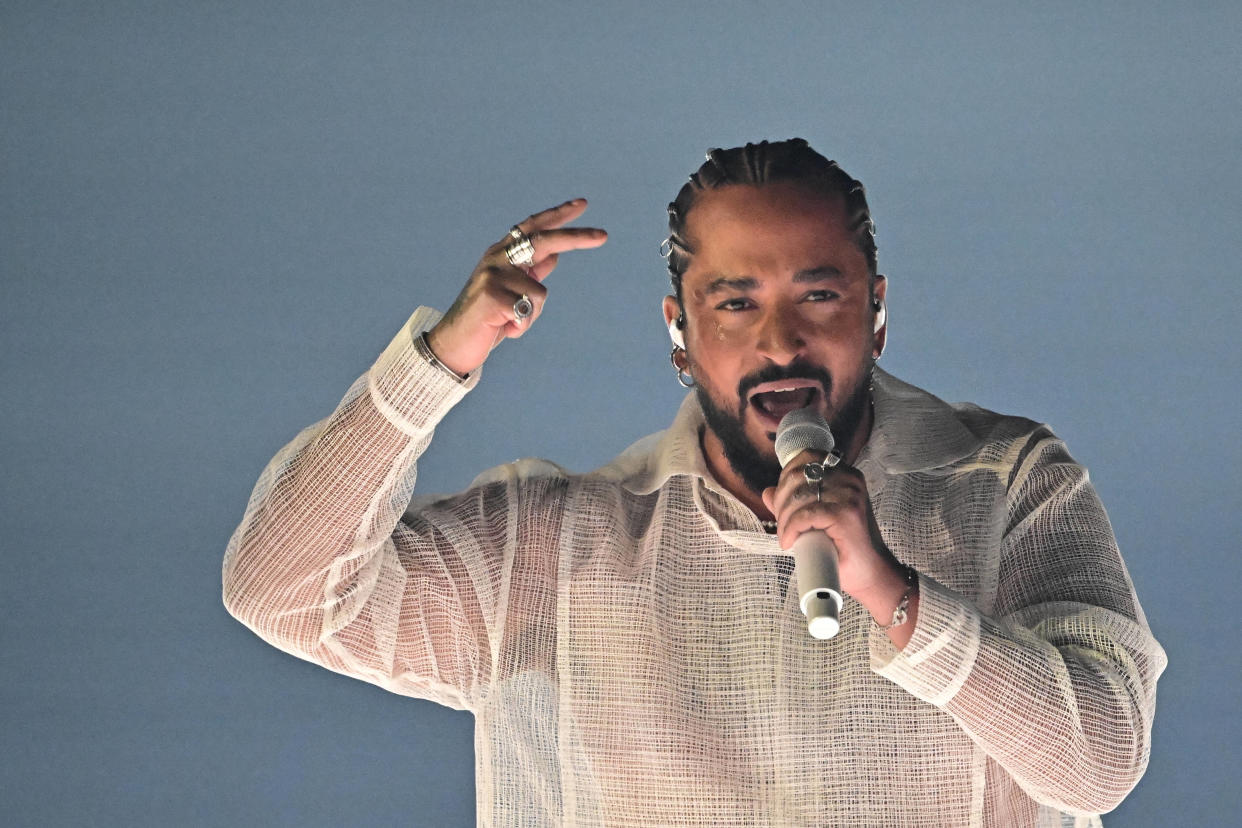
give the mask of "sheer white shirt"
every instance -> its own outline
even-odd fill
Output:
[[[265,468],[225,555],[224,594],[228,609],[267,641],[288,652],[395,691],[471,711],[476,718],[477,804],[480,825],[735,826],[833,825],[1004,826],[1094,825],[1132,789],[1146,768],[1157,678],[1167,663],[1147,624],[1089,476],[1046,426],[966,405],[950,405],[881,371],[876,372],[873,432],[856,465],[864,473],[880,530],[894,554],[920,572],[920,609],[912,639],[900,653],[858,604],[846,598],[840,634],[827,642],[810,638],[789,581],[793,563],[750,511],[713,481],[699,448],[703,414],[690,394],[667,431],[645,438],[595,473],[573,474],[543,460],[523,460],[487,471],[460,495],[413,498],[417,463],[438,422],[479,380],[458,381],[423,358],[413,341],[439,314],[420,308],[331,416],[301,433]]]

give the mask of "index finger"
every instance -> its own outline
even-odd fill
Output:
[[[531,235],[539,231],[561,227],[582,215],[588,205],[586,198],[576,198],[534,214],[515,225],[526,234]]]

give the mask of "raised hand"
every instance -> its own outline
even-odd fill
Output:
[[[503,339],[521,337],[542,313],[548,292],[543,282],[556,266],[561,252],[598,247],[606,241],[607,235],[603,229],[564,226],[582,215],[588,204],[581,197],[535,214],[516,225],[533,243],[533,258],[529,265],[512,265],[505,250],[515,239],[508,235],[488,248],[460,293],[441,321],[428,334],[428,343],[439,361],[463,377],[481,366],[493,348]],[[529,315],[523,316],[524,306],[515,307],[524,296],[530,301]]]

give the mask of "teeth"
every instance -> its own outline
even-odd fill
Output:
[[[818,390],[810,386],[796,385],[795,386],[775,387],[753,394],[751,398],[752,404],[765,413],[772,414],[776,411],[783,411],[792,400],[788,398],[778,403],[774,396],[785,394],[797,394],[801,393],[803,402],[808,402],[814,398]],[[776,403],[776,410],[771,406]]]

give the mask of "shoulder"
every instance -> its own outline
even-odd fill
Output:
[[[667,432],[661,431],[639,439],[605,465],[586,473],[576,473],[553,461],[538,457],[523,458],[487,469],[476,476],[465,490],[451,494],[430,494],[414,496],[407,510],[407,517],[430,514],[444,510],[453,511],[469,503],[476,509],[490,512],[520,501],[524,504],[523,512],[561,508],[572,490],[589,497],[622,497],[647,494],[659,488],[663,481],[661,465],[661,443]]]
[[[611,461],[584,477],[601,485],[612,485],[635,495],[642,496],[652,494],[677,477],[706,477],[707,473],[700,446],[700,433],[705,424],[695,394],[689,392],[682,402],[669,428],[638,439]]]
[[[1049,425],[1023,416],[998,412],[967,402],[958,402],[950,404],[957,421],[980,442],[980,452],[1005,451],[1015,445],[1026,445],[1046,439],[1055,437]]]
[[[630,489],[643,489],[659,475],[662,441],[668,432],[660,431],[637,440],[606,464],[592,471],[584,477]]]
[[[476,476],[470,488],[517,485],[521,487],[582,484],[613,485],[623,488],[633,488],[648,480],[657,472],[661,455],[661,441],[667,432],[661,431],[646,436],[636,441],[607,463],[589,472],[573,472],[550,460],[542,458],[524,458],[489,469]]]
[[[536,510],[550,508],[563,499],[563,493],[573,475],[558,464],[542,458],[524,458],[490,468],[477,475],[465,489],[454,493],[415,494],[404,512],[407,521],[419,519],[437,523],[437,516],[461,514],[468,512],[481,513],[498,519],[508,513],[521,501],[529,510],[533,503]]]
[[[875,421],[871,441],[872,453],[888,470],[896,472],[926,471],[962,466],[1012,466],[1028,444],[1052,437],[1051,428],[1027,417],[997,412],[969,402],[948,403],[929,392],[877,369],[875,379]]]

